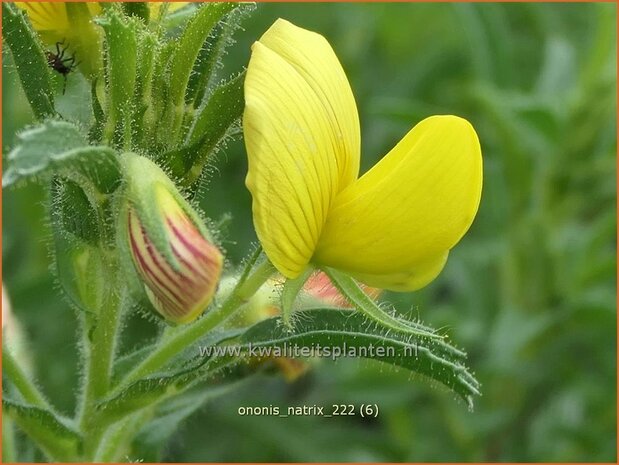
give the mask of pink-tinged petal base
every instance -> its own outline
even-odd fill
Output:
[[[173,252],[180,265],[178,270],[173,268],[156,249],[134,210],[128,209],[129,242],[134,264],[144,283],[146,292],[153,305],[167,320],[177,323],[186,323],[192,321],[203,312],[212,299],[218,284],[222,269],[223,257],[220,251],[204,237],[188,217],[180,214],[172,214],[166,217],[164,227]]]
[[[343,308],[353,308],[350,303],[339,291],[332,283],[327,275],[323,271],[318,271],[313,273],[304,285],[303,290],[308,294],[318,300],[326,304],[332,305]],[[379,297],[383,290],[362,284],[359,284],[362,290],[373,300]]]

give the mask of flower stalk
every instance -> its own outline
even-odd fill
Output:
[[[114,290],[108,293],[107,301],[99,315],[95,316],[88,313],[83,314],[83,347],[85,362],[85,376],[80,408],[78,415],[79,425],[84,434],[84,448],[86,456],[89,457],[93,455],[105,430],[96,423],[96,403],[109,392],[113,364],[116,347],[119,323],[122,311],[122,306],[126,296],[123,290],[121,294]]]
[[[160,344],[150,355],[131,371],[125,377],[113,391],[112,396],[119,394],[124,389],[134,382],[161,368],[175,356],[224,322],[238,311],[276,271],[272,264],[267,260],[263,260],[245,279],[241,279],[229,296],[219,307],[208,313],[192,325],[171,331],[168,337],[163,339]],[[248,268],[252,267],[250,261]]]

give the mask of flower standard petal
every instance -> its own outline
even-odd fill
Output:
[[[356,106],[348,82],[329,44],[319,35],[303,30],[279,20],[260,40],[254,44],[245,82],[245,108],[243,124],[249,167],[246,183],[252,194],[254,223],[259,238],[269,258],[282,274],[289,278],[297,277],[309,263],[319,238],[330,207],[337,193],[354,181],[357,175],[359,159],[359,131]]]
[[[446,254],[460,239],[472,223],[479,204],[482,184],[482,160],[478,138],[473,128],[466,120],[453,116],[434,116],[424,120],[416,126],[378,163],[356,182],[340,193],[333,204],[316,250],[313,261],[345,271],[371,285],[397,290],[412,290],[427,284],[439,273],[446,259]]]
[[[360,152],[360,129],[358,113],[353,93],[341,64],[327,40],[321,35],[296,26],[289,22],[280,18],[269,28],[259,41],[285,59],[303,78],[319,98],[327,114],[330,130],[336,137],[334,141],[337,146],[338,168],[340,179],[340,188],[344,187],[356,180],[359,174]]]

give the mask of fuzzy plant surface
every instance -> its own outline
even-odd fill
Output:
[[[449,253],[470,226],[479,205],[482,181],[481,153],[475,129],[464,119],[453,116],[430,116],[417,125],[372,169],[360,177],[360,129],[354,97],[339,60],[324,37],[279,19],[254,44],[246,71],[227,76],[226,53],[238,28],[253,12],[253,4],[224,2],[199,4],[117,3],[24,4],[3,2],[3,39],[37,123],[21,129],[6,156],[2,188],[13,189],[36,182],[47,191],[46,213],[51,229],[51,265],[64,298],[76,312],[80,366],[79,385],[65,387],[76,395],[74,412],[61,411],[39,385],[9,337],[3,343],[3,409],[5,445],[10,452],[11,430],[23,431],[38,457],[51,461],[139,461],[145,437],[162,447],[185,418],[205,403],[258,372],[270,370],[292,380],[311,368],[319,346],[341,355],[355,349],[359,355],[413,372],[454,393],[470,410],[481,386],[466,364],[466,353],[449,342],[446,331],[433,329],[378,300],[382,288],[405,293],[425,286],[441,272]],[[246,257],[239,268],[226,261],[226,232],[195,202],[215,166],[217,153],[227,142],[244,134],[249,164],[247,184],[254,200],[253,219],[260,244],[235,244]],[[137,313],[157,322],[159,332],[150,342],[119,350],[128,317]],[[61,94],[76,89],[65,84],[79,76],[88,98],[86,116],[66,113],[57,103]],[[291,346],[303,350],[301,358],[267,355]],[[15,449],[9,460],[23,460]]]

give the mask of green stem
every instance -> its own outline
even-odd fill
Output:
[[[15,439],[15,430],[12,419],[7,415],[3,413],[2,416],[2,463],[14,463],[18,461]]]
[[[93,460],[96,463],[108,463],[128,460],[127,454],[130,443],[142,426],[153,417],[153,407],[151,407],[129,416],[112,426],[101,440]]]
[[[161,341],[160,345],[144,360],[125,377],[113,391],[112,396],[117,394],[134,382],[149,375],[162,367],[184,349],[194,343],[218,325],[226,320],[236,312],[275,272],[273,265],[266,259],[245,279],[241,279],[228,298],[215,310],[207,314],[195,323],[173,334]]]
[[[15,386],[19,392],[27,402],[35,406],[43,408],[47,410],[52,410],[52,409],[48,402],[15,359],[12,354],[10,349],[3,343],[2,364],[3,372],[7,377]]]
[[[110,292],[110,296],[97,317],[86,316],[84,332],[84,340],[86,355],[86,371],[85,386],[82,396],[82,401],[79,416],[79,423],[85,437],[85,452],[87,458],[92,456],[104,432],[93,423],[94,414],[97,402],[106,395],[110,387],[113,360],[116,347],[117,331],[120,315],[120,308],[125,296]]]

